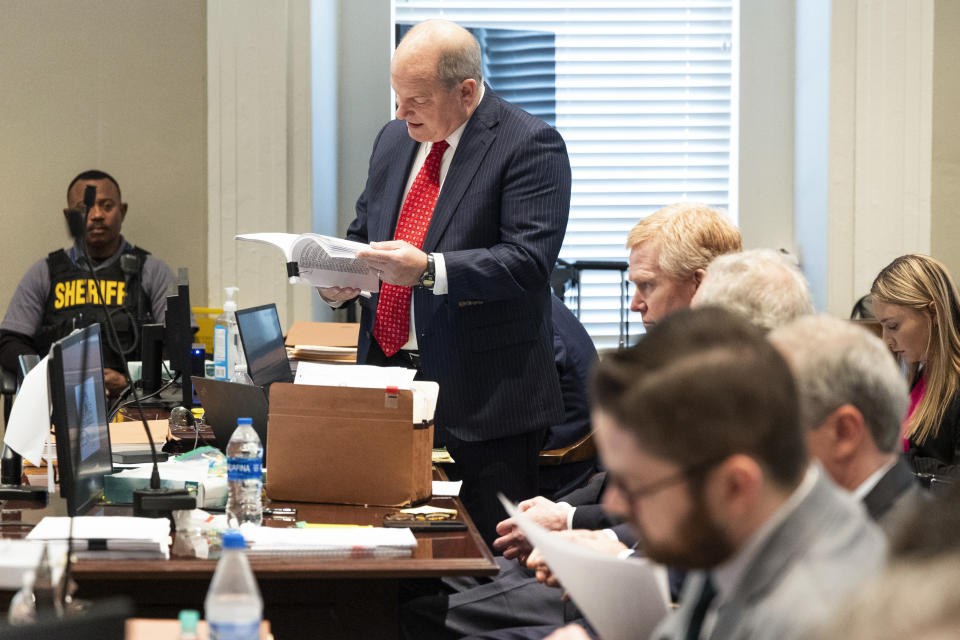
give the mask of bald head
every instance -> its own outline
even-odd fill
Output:
[[[434,142],[445,139],[468,120],[480,102],[482,78],[480,48],[475,38],[467,31],[454,23],[438,20],[430,20],[414,26],[398,45],[391,64],[391,82],[397,98],[397,118],[406,121],[409,136],[419,142]]]
[[[452,89],[463,80],[472,79],[478,86],[482,81],[482,61],[479,43],[467,30],[454,23],[442,20],[428,20],[413,26],[398,45],[391,66],[392,74],[400,66],[406,69],[417,71],[428,78],[436,80],[446,89]]]

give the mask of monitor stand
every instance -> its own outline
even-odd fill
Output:
[[[46,487],[27,485],[21,485],[22,467],[22,457],[9,447],[4,447],[0,467],[0,501],[9,501],[39,503],[47,504],[48,498],[48,492]]]

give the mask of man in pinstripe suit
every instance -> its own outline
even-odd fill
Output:
[[[401,320],[401,330],[409,339],[397,349],[380,338],[385,316],[405,315],[384,307],[384,294],[360,301],[362,309],[358,362],[416,367],[420,378],[438,381],[441,387],[436,416],[436,441],[449,449],[464,483],[461,496],[488,544],[496,537],[494,527],[503,515],[494,495],[500,490],[515,501],[538,495],[537,460],[546,428],[563,420],[563,407],[553,353],[548,278],[560,250],[568,218],[571,174],[564,143],[557,130],[502,100],[483,82],[479,44],[465,29],[445,21],[427,21],[412,28],[398,46],[391,65],[391,81],[397,97],[397,119],[383,127],[374,144],[365,188],[346,238],[372,244],[358,256],[380,272],[384,284],[404,286],[403,307],[409,299],[409,321]],[[430,150],[441,141],[438,192],[424,237],[417,240],[397,239],[410,191],[418,192],[422,170],[436,159]],[[319,291],[333,305],[357,297],[358,290],[331,288]]]

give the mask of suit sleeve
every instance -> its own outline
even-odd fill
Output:
[[[559,501],[565,502],[575,507],[586,505],[594,505],[600,502],[606,484],[607,472],[601,472],[596,474],[584,485],[574,490],[562,497]]]
[[[569,213],[571,174],[564,141],[556,130],[548,127],[538,127],[510,149],[511,154],[503,166],[498,203],[489,206],[494,210],[499,206],[499,240],[487,248],[443,251],[449,284],[449,296],[454,300],[495,300],[517,298],[546,286],[562,244]],[[498,132],[499,137],[515,135],[519,132],[505,125],[505,129]],[[485,164],[496,165],[496,158],[486,157]],[[488,154],[502,152],[499,148],[490,150]]]

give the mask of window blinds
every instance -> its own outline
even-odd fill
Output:
[[[444,18],[468,27],[551,33],[554,38],[554,86],[552,90],[556,108],[555,125],[566,140],[573,172],[570,219],[560,257],[568,261],[626,260],[625,240],[628,230],[641,218],[663,206],[680,201],[698,201],[729,210],[735,103],[735,0],[506,0],[395,0],[395,21],[409,24],[432,18]],[[599,349],[617,347],[620,317],[620,274],[616,271],[587,270],[581,273],[580,318]],[[535,103],[537,90],[550,92],[540,77],[527,80],[520,73],[503,90],[518,91]],[[499,73],[508,79],[512,54],[519,65],[529,51],[525,46],[505,47],[495,53]],[[628,314],[633,341],[642,329],[639,314]],[[568,304],[576,310],[574,290],[569,292]]]

